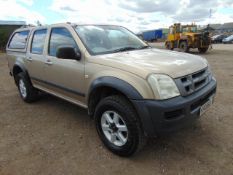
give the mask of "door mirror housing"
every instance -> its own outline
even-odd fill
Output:
[[[62,47],[58,48],[56,55],[57,58],[66,59],[71,59],[80,60],[81,58],[81,54],[80,52],[76,52],[75,49],[76,48],[65,46],[67,47]]]

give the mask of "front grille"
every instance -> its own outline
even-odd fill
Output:
[[[186,96],[200,89],[206,85],[211,81],[212,75],[211,77],[211,72],[208,71],[208,68],[206,68],[204,69],[199,71],[192,74],[190,74],[186,76],[175,79],[175,81],[179,89],[182,96]]]

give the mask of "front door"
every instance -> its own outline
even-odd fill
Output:
[[[56,93],[55,95],[57,95],[68,100],[78,103],[80,105],[84,104],[85,99],[84,88],[84,59],[77,60],[73,59],[68,59],[56,58],[56,54],[59,47],[67,47],[67,46],[75,48],[76,51],[79,51],[79,48],[73,37],[71,33],[67,28],[63,27],[55,27],[51,28],[50,35],[48,42],[48,48],[46,56],[45,69],[45,73],[46,75],[45,80],[50,90]]]

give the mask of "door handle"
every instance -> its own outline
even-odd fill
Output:
[[[50,65],[52,65],[53,64],[51,60],[47,60],[45,63],[45,64]]]
[[[34,60],[30,57],[27,57],[28,62],[29,61],[30,61]]]

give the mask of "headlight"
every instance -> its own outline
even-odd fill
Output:
[[[209,64],[208,63],[207,72],[208,74],[212,74],[211,68]]]
[[[208,65],[207,72],[209,81],[211,81],[213,76],[210,65]]]
[[[159,99],[166,99],[181,95],[177,87],[172,78],[166,75],[162,74],[152,74],[148,77],[148,81],[153,91],[156,98]]]

